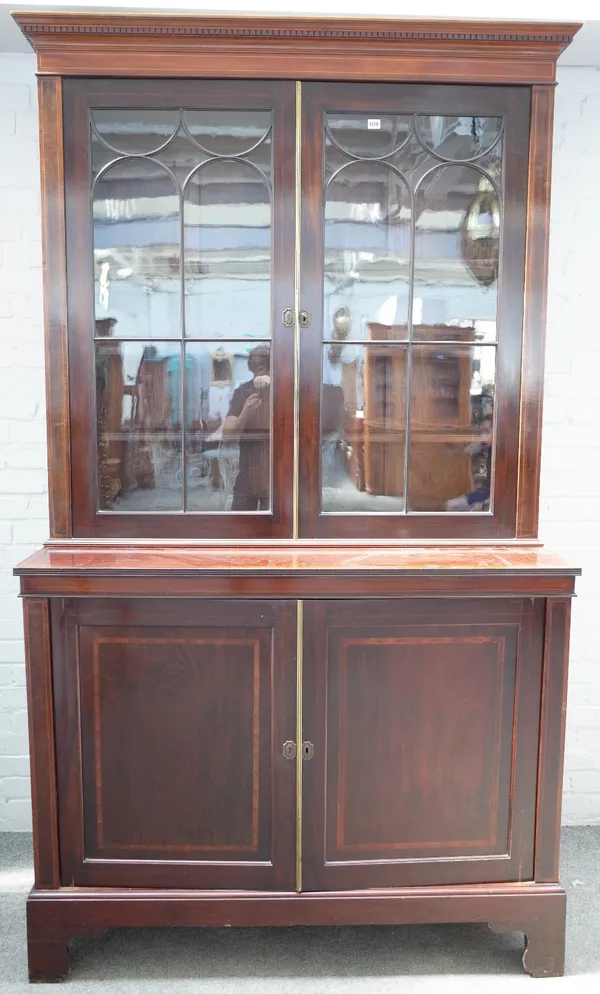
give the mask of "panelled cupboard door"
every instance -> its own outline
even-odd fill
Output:
[[[178,538],[194,537],[255,538],[289,537],[292,527],[294,330],[287,327],[286,309],[294,324],[295,168],[295,84],[257,81],[71,79],[64,82],[68,316],[74,531],[75,536]]]
[[[68,885],[123,887],[235,888],[293,890],[295,885],[295,761],[284,758],[283,743],[296,738],[296,605],[289,602],[67,600],[53,605],[55,680],[62,884]]]
[[[542,601],[387,601],[378,604],[354,602],[306,603],[304,616],[303,739],[314,744],[314,758],[303,762],[303,890],[332,890],[526,880],[533,876],[533,850],[544,605]]]

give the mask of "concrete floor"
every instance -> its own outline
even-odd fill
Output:
[[[483,925],[350,928],[159,930],[118,930],[96,939],[79,939],[72,942],[72,973],[67,983],[74,993],[161,994],[312,994],[475,994],[538,989],[546,994],[600,993],[600,828],[564,829],[561,879],[568,892],[567,975],[561,979],[532,980],[521,970],[522,936],[495,934]],[[29,988],[26,980],[25,897],[32,883],[31,836],[0,834],[0,994],[24,994]]]

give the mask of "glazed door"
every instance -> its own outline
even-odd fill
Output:
[[[302,207],[300,300],[305,316],[301,344],[299,509],[301,535],[328,538],[493,538],[515,534],[529,118],[529,94],[525,88],[399,84],[306,83],[302,85]]]
[[[307,603],[304,609],[303,739],[311,744],[303,768],[303,890],[334,890],[527,880],[532,878],[543,621],[543,602],[488,601],[382,601]]]
[[[283,745],[296,739],[296,605],[289,602],[73,600],[54,604],[53,618],[62,885],[272,890],[295,889],[296,762]]]
[[[74,536],[256,539],[291,536],[292,527],[295,252],[295,88],[289,81],[66,80],[64,84],[68,303]]]

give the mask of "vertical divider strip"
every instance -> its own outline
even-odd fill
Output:
[[[299,435],[300,419],[299,400],[300,378],[300,325],[299,321],[300,303],[301,206],[302,188],[301,159],[302,137],[302,81],[296,81],[296,100],[295,105],[296,123],[295,172],[295,289],[294,356],[294,453],[293,476],[293,538],[299,537]],[[296,717],[296,889],[299,894],[302,890],[302,823],[303,817],[302,798],[303,756],[302,749],[303,727],[303,601],[297,601]]]
[[[297,603],[297,664],[296,681],[297,686],[296,701],[296,793],[296,889],[299,894],[302,890],[302,823],[303,819],[302,796],[303,764],[303,752],[302,748],[303,736],[303,616],[304,602],[300,599]]]
[[[186,369],[187,347],[186,337],[185,268],[185,219],[184,215],[185,193],[185,183],[183,189],[180,185],[179,194],[179,240],[180,262],[180,398],[182,451],[181,456],[182,483],[182,512],[187,512],[187,441],[186,437],[187,387]],[[182,127],[184,120],[184,108],[180,108],[178,130]]]
[[[295,155],[295,227],[294,320],[294,443],[293,466],[293,538],[299,538],[299,432],[300,418],[299,401],[300,379],[300,326],[299,322],[300,302],[300,264],[301,242],[301,159],[302,121],[301,117],[302,107],[302,81],[296,81],[296,91],[295,112],[296,116],[295,129],[296,138]]]
[[[408,312],[407,317],[408,333],[406,367],[406,382],[405,391],[406,399],[405,422],[404,484],[404,514],[408,514],[409,457],[411,422],[412,388],[413,346],[413,315],[414,293],[415,260],[416,226],[416,197],[412,185],[410,190],[411,200],[411,221],[409,250],[410,254],[409,260]],[[412,115],[411,128],[414,134],[416,130],[415,114]]]

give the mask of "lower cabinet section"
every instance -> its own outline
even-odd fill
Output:
[[[528,935],[527,970],[537,975],[558,975],[563,969],[565,898],[556,874],[569,601],[539,597],[439,597],[350,599],[60,598],[27,601],[26,620],[36,816],[36,886],[27,903],[31,979],[57,979],[68,968],[67,941],[74,935],[120,925],[222,925],[399,924],[411,922],[484,921]]]
[[[544,602],[540,601],[325,601],[304,603],[302,743],[297,745],[296,603],[292,601],[164,601],[71,600],[55,606],[53,615],[62,884],[66,885],[269,889],[337,890],[532,879]],[[301,869],[297,878],[297,807],[302,805]]]

